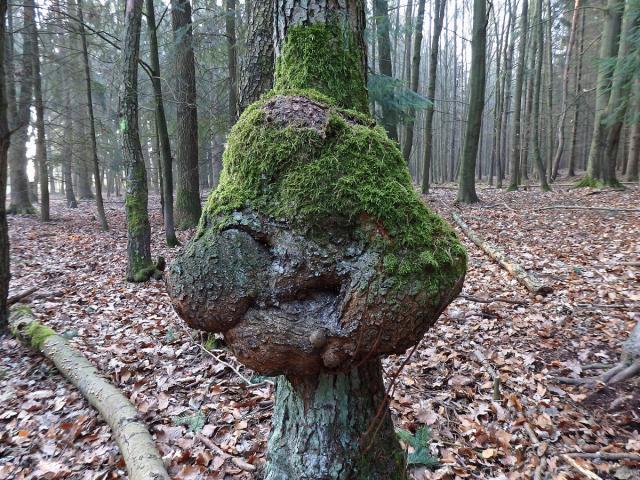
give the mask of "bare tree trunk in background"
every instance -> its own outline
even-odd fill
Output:
[[[5,56],[6,26],[5,21],[7,10],[7,0],[0,0],[0,336],[4,335],[7,330],[8,320],[8,311],[7,300],[10,280],[9,243],[6,206],[7,166],[7,158],[10,142],[10,136],[7,115],[7,101],[6,94],[7,90],[5,64]]]
[[[552,169],[554,140],[554,127],[553,104],[553,51],[552,28],[554,20],[552,9],[551,0],[546,0],[546,5],[547,17],[545,22],[546,26],[546,45],[547,81],[547,120],[548,124],[546,129],[547,137],[547,146],[545,154],[545,170],[548,176],[547,181],[550,181]]]
[[[427,106],[425,114],[425,137],[423,165],[422,192],[426,194],[429,190],[430,173],[433,154],[433,121],[437,71],[439,50],[439,42],[443,24],[446,7],[446,0],[435,0],[434,7],[434,22],[431,48],[430,55],[427,91],[426,95],[430,104]]]
[[[528,0],[522,0],[522,9],[519,24],[518,64],[516,70],[516,75],[514,97],[513,102],[514,106],[512,139],[511,146],[511,179],[508,191],[518,190],[520,182],[521,131],[522,97],[524,78],[524,69],[527,37],[528,17]]]
[[[575,176],[575,167],[577,139],[577,127],[580,115],[580,108],[581,102],[580,98],[582,86],[582,66],[584,50],[585,15],[581,11],[580,16],[581,27],[578,32],[578,53],[577,62],[575,68],[575,75],[574,96],[573,98],[574,106],[572,122],[571,139],[571,148],[568,161],[568,176],[571,177]]]
[[[576,35],[581,0],[575,0],[570,30],[570,34],[565,55],[565,62],[562,86],[562,98],[561,111],[557,127],[557,146],[553,161],[553,168],[551,178],[554,181],[557,177],[559,168],[564,148],[564,142],[565,138],[564,131],[565,121],[568,108],[568,96],[569,80],[572,56]]]
[[[62,165],[65,195],[67,207],[72,208],[77,208],[77,201],[73,187],[71,163],[73,156],[73,120],[69,88],[64,90],[64,105],[63,138],[63,142],[61,155],[62,159]]]
[[[14,131],[9,154],[9,167],[11,190],[11,200],[8,213],[33,214],[35,211],[31,203],[29,192],[29,183],[27,173],[27,155],[28,129],[30,121],[30,110],[32,102],[33,86],[33,41],[31,31],[34,21],[34,0],[25,0],[23,10],[23,21],[22,36],[23,40],[22,61],[22,68],[20,86],[20,92],[16,102],[15,119],[11,126]],[[13,48],[11,48],[12,56],[7,58],[7,62],[13,62]],[[10,85],[9,90],[16,91]],[[13,101],[9,92],[9,101]]]
[[[238,88],[237,69],[237,54],[236,21],[236,0],[226,0],[226,14],[225,23],[228,58],[229,84],[228,108],[229,120],[229,125],[232,126],[236,121],[238,117],[238,109],[237,92]]]
[[[425,0],[419,0],[418,9],[413,47],[413,54],[411,68],[411,83],[410,87],[413,92],[418,92],[419,84],[420,67],[421,57],[421,46],[423,34],[423,27],[425,7]],[[414,135],[414,128],[416,112],[414,108],[410,107],[409,116],[405,130],[405,137],[403,147],[403,156],[408,164],[411,154]]]
[[[471,69],[469,82],[470,86],[470,93],[469,108],[460,171],[457,201],[464,203],[474,203],[479,201],[475,189],[475,170],[485,97],[486,67],[486,49],[487,23],[486,0],[474,0],[473,7],[473,25]]]
[[[151,257],[151,232],[148,214],[147,176],[139,137],[138,114],[138,69],[142,6],[143,0],[129,0],[126,5],[125,16],[125,29],[123,41],[123,91],[120,101],[120,129],[122,136],[122,147],[127,175],[127,186],[125,198],[128,243],[127,248],[127,280],[139,282],[148,280],[155,270]]]
[[[512,102],[511,98],[513,59],[515,48],[515,30],[516,4],[515,0],[509,3],[509,45],[507,54],[505,57],[503,83],[503,101],[502,105],[500,142],[499,167],[496,184],[497,188],[502,188],[506,170],[508,165],[507,149],[508,143],[508,133],[507,129],[508,117]]]
[[[248,106],[259,98],[261,94],[271,89],[273,85],[274,65],[273,30],[273,1],[254,1],[248,3],[247,34],[247,43],[241,63],[241,71],[238,98],[238,113],[241,114]]]
[[[176,237],[174,220],[173,199],[173,184],[172,155],[163,100],[159,57],[154,4],[154,0],[146,0],[147,22],[150,50],[150,64],[152,71],[152,82],[155,104],[155,115],[160,157],[162,203],[166,245],[172,247],[177,246],[179,243]]]
[[[100,172],[98,154],[95,126],[92,92],[90,67],[87,43],[84,27],[84,22],[82,6],[82,0],[78,0],[77,8],[79,21],[79,31],[81,39],[86,87],[87,109],[88,107],[91,150],[95,189],[96,206],[101,227],[103,231],[107,231],[109,228],[104,207],[102,195],[102,180]]]
[[[201,210],[199,191],[198,151],[198,133],[195,78],[195,62],[193,48],[191,10],[190,0],[171,0],[172,23],[174,32],[175,52],[177,109],[176,144],[176,166],[177,180],[175,206],[176,227],[184,229],[196,226],[200,218]]]
[[[373,4],[374,8],[374,13],[377,30],[378,58],[378,65],[380,73],[390,78],[393,76],[390,35],[390,22],[388,12],[388,0],[374,0]],[[382,123],[390,138],[397,141],[398,137],[397,125],[398,123],[396,112],[383,103],[382,106]],[[392,89],[391,94],[395,94]]]
[[[36,135],[35,148],[36,146],[35,159],[40,175],[41,200],[40,205],[40,217],[43,222],[50,221],[48,161],[47,156],[44,119],[44,111],[41,74],[40,65],[38,32],[35,20],[31,27],[30,32],[32,36],[33,50],[34,100],[36,115]]]
[[[636,71],[636,76],[633,83],[631,100],[633,112],[632,125],[630,131],[630,136],[627,166],[627,180],[633,182],[637,182],[639,178],[640,156],[640,75]]]

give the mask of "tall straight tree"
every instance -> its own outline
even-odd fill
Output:
[[[378,50],[378,65],[380,73],[390,78],[393,76],[390,34],[390,23],[388,11],[388,0],[374,0],[374,12],[376,27]],[[390,138],[397,141],[398,137],[397,124],[398,122],[397,115],[394,109],[389,107],[387,102],[383,102],[382,107],[382,123]],[[391,88],[390,95],[395,94]]]
[[[443,24],[446,7],[446,0],[435,0],[434,6],[433,33],[430,56],[429,66],[427,91],[426,95],[429,102],[426,108],[425,117],[425,139],[423,165],[422,192],[427,194],[429,190],[430,173],[433,153],[433,121],[437,71],[439,50],[439,42]]]
[[[23,18],[22,37],[23,41],[22,58],[22,68],[20,86],[20,90],[16,100],[15,95],[11,95],[11,91],[15,91],[13,85],[9,86],[10,93],[9,100],[15,102],[13,119],[10,129],[15,130],[9,153],[9,168],[11,192],[11,199],[8,213],[22,213],[31,214],[35,212],[30,199],[29,190],[29,182],[27,172],[27,154],[28,132],[32,102],[33,88],[33,37],[31,33],[34,21],[34,0],[25,0],[23,7]],[[8,58],[7,62],[13,63],[13,58]],[[13,46],[10,49],[13,56]],[[16,82],[11,77],[10,82]],[[12,36],[14,32],[9,32]]]
[[[87,104],[89,119],[89,133],[95,189],[95,197],[98,216],[102,230],[106,231],[109,228],[104,207],[102,195],[102,179],[100,171],[100,166],[96,136],[92,89],[91,74],[89,59],[82,4],[82,0],[78,0],[77,8],[79,31],[81,39],[86,93]]]
[[[527,34],[528,22],[528,0],[522,0],[522,9],[519,22],[518,63],[516,69],[516,73],[515,88],[513,100],[514,105],[512,138],[511,143],[511,179],[508,191],[518,190],[520,182],[521,132],[521,123],[524,76],[525,70]]]
[[[410,87],[413,92],[418,92],[420,71],[421,53],[421,47],[423,35],[423,28],[425,8],[425,0],[419,0],[418,7],[418,12],[416,22],[413,46],[413,54],[411,66],[411,83]],[[413,144],[415,119],[416,113],[415,108],[410,107],[409,116],[405,130],[405,135],[403,147],[403,156],[408,163],[409,161]]]
[[[147,25],[150,55],[150,66],[152,71],[151,80],[154,93],[156,126],[158,135],[161,171],[162,171],[161,185],[163,197],[163,216],[166,242],[169,247],[177,246],[178,242],[175,232],[173,201],[173,180],[171,147],[163,101],[158,49],[157,30],[153,0],[146,0]]]
[[[6,205],[7,167],[7,157],[10,144],[10,135],[7,117],[7,106],[5,74],[5,43],[7,36],[5,20],[7,11],[7,0],[0,0],[0,337],[7,331],[8,319],[8,308],[7,301],[10,277],[9,244]]]
[[[274,63],[273,28],[273,1],[254,1],[248,2],[247,35],[247,42],[241,65],[241,71],[238,95],[238,113],[242,113],[246,107],[258,99],[261,94],[271,89],[273,85]]]
[[[228,70],[229,76],[229,87],[228,104],[229,124],[233,125],[237,119],[238,113],[237,91],[238,87],[237,48],[236,23],[236,0],[226,0],[226,13],[225,24],[227,47]]]
[[[177,180],[175,206],[175,214],[176,226],[183,229],[194,227],[198,222],[201,212],[199,191],[198,148],[198,135],[194,54],[193,47],[192,17],[190,0],[171,0],[172,23],[174,34],[177,116],[176,133],[176,166]]]
[[[31,31],[33,46],[34,101],[36,116],[36,139],[35,143],[36,149],[35,155],[36,163],[40,176],[40,219],[45,222],[50,220],[49,192],[47,151],[46,146],[44,116],[44,108],[40,62],[39,53],[39,42],[38,35],[37,24],[34,20],[31,27]]]
[[[634,78],[630,102],[632,107],[630,120],[631,122],[629,147],[627,165],[627,180],[631,182],[638,182],[639,178],[640,158],[640,72],[636,71],[635,78]]]
[[[125,199],[128,243],[127,248],[127,267],[126,276],[128,281],[140,282],[148,280],[155,270],[151,257],[151,232],[148,214],[148,206],[147,175],[139,136],[138,115],[138,66],[142,8],[143,0],[127,0],[125,12],[125,30],[122,50],[123,54],[123,89],[120,99],[120,129],[122,137],[122,148],[125,164],[127,185]]]
[[[479,201],[475,189],[475,170],[478,151],[478,145],[482,123],[482,115],[484,106],[486,74],[486,55],[487,17],[486,0],[474,0],[473,7],[473,24],[471,70],[469,82],[470,86],[470,98],[460,170],[457,200],[463,203],[474,203]]]

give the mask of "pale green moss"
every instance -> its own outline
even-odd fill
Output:
[[[27,325],[24,331],[24,334],[29,340],[31,347],[36,350],[40,351],[45,340],[51,336],[56,334],[54,330],[47,326],[43,325],[36,321],[33,321]]]

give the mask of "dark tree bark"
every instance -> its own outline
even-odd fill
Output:
[[[194,55],[192,33],[191,7],[190,0],[171,0],[172,23],[174,32],[175,52],[177,116],[176,135],[176,167],[177,178],[175,206],[175,219],[177,228],[184,229],[196,226],[200,218],[201,210],[199,191],[198,151],[198,135]]]
[[[9,213],[22,213],[31,214],[35,212],[29,196],[29,183],[27,173],[27,156],[28,128],[30,121],[30,109],[32,104],[33,86],[33,40],[31,32],[34,21],[34,0],[25,0],[23,10],[23,21],[22,36],[23,40],[22,63],[22,72],[20,84],[20,92],[16,101],[15,115],[11,127],[14,131],[9,154],[9,164],[11,195]],[[6,61],[13,63],[13,48],[11,48],[11,55]],[[10,91],[15,91],[13,86],[9,86]],[[15,82],[14,78],[9,80]]]
[[[102,180],[100,170],[96,137],[95,124],[92,93],[91,76],[87,43],[85,32],[82,5],[82,0],[78,0],[77,8],[79,21],[78,24],[82,47],[84,72],[86,85],[87,108],[88,108],[91,150],[92,162],[94,178],[96,206],[101,227],[104,232],[109,229],[103,202],[102,193]]]
[[[237,67],[237,47],[236,24],[236,0],[226,0],[226,13],[225,24],[227,47],[227,58],[229,77],[229,87],[228,103],[229,125],[231,126],[236,122],[238,115],[237,107],[238,109],[237,92],[238,88]]]
[[[273,1],[262,2],[258,1],[248,2],[247,37],[247,42],[241,64],[241,71],[238,98],[238,114],[242,113],[244,109],[259,98],[261,94],[271,89],[273,85],[274,65],[273,24]]]
[[[418,93],[421,56],[421,46],[423,34],[423,27],[425,7],[425,0],[419,0],[414,39],[413,46],[413,54],[411,68],[411,82],[410,89]],[[405,137],[403,147],[403,156],[407,162],[409,162],[413,144],[415,117],[416,113],[415,108],[410,108],[409,116],[405,130]]]
[[[5,20],[7,11],[7,0],[0,0],[0,7],[0,336],[4,335],[7,330],[8,320],[8,311],[7,300],[10,280],[9,243],[6,206],[7,167],[8,153],[10,142],[10,136],[7,115],[6,78],[5,59],[5,43],[7,36]]]
[[[475,170],[484,104],[486,73],[486,37],[487,25],[486,0],[474,0],[471,71],[469,83],[471,91],[463,151],[462,155],[457,200],[463,203],[474,203],[479,201],[475,189]]]
[[[35,157],[40,179],[40,219],[45,222],[50,220],[48,160],[47,157],[44,120],[44,111],[41,74],[40,68],[39,45],[37,26],[35,20],[32,24],[31,31],[33,46],[34,101],[36,114],[36,139],[35,143],[36,147]]]
[[[64,110],[63,133],[63,143],[61,155],[65,197],[68,208],[77,208],[77,202],[73,187],[71,163],[73,156],[73,119],[69,89],[64,89]]]
[[[162,204],[166,244],[171,247],[179,245],[176,237],[174,220],[173,199],[173,179],[171,147],[163,101],[157,36],[154,6],[154,0],[146,0],[147,22],[150,50],[150,64],[152,71],[151,81],[154,93],[156,126],[159,148],[160,160]]]
[[[528,16],[528,0],[522,0],[522,8],[519,25],[518,66],[517,64],[514,97],[513,132],[511,146],[511,179],[508,191],[518,190],[520,182],[521,131],[522,97],[524,79],[524,71],[527,36]]]
[[[632,97],[631,102],[634,114],[630,131],[630,137],[627,164],[627,180],[633,182],[637,182],[639,178],[640,156],[640,76],[637,72],[632,89]]]
[[[388,12],[388,0],[374,0],[374,13],[377,31],[378,57],[378,65],[380,73],[390,78],[393,77],[390,34],[390,22]],[[398,121],[395,110],[384,104],[382,106],[382,123],[390,138],[397,141],[398,137],[397,125]]]
[[[127,280],[139,282],[148,280],[155,270],[152,262],[150,245],[151,235],[148,211],[147,175],[140,142],[138,126],[138,67],[141,21],[143,0],[129,0],[126,5],[125,16],[125,28],[123,44],[123,91],[120,101],[120,128],[122,136],[122,149],[125,162],[127,188],[125,198],[128,242],[127,249]]]
[[[446,9],[446,0],[435,0],[434,9],[435,14],[434,18],[433,35],[431,47],[429,67],[429,76],[426,96],[430,103],[427,106],[425,114],[425,139],[423,165],[422,192],[426,194],[429,190],[430,172],[432,160],[433,144],[433,121],[437,70],[439,50],[439,40],[443,26],[443,22]]]
[[[578,55],[575,70],[575,80],[573,100],[574,102],[571,135],[571,147],[568,162],[568,176],[571,177],[575,176],[575,167],[578,124],[580,117],[580,110],[581,104],[580,97],[582,89],[582,68],[584,49],[584,41],[585,17],[584,13],[580,13],[580,18],[581,26],[578,32],[579,39],[578,42]]]

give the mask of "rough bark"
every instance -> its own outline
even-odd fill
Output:
[[[374,0],[373,4],[377,35],[378,55],[378,65],[380,73],[390,78],[394,77],[393,76],[390,34],[390,23],[388,11],[388,0]],[[389,107],[384,103],[382,106],[382,123],[390,138],[396,141],[398,140],[398,133],[397,128],[398,122],[397,115],[394,109]]]
[[[238,118],[238,109],[237,92],[238,88],[237,59],[236,16],[236,0],[226,0],[226,11],[225,24],[227,48],[227,61],[229,77],[228,92],[228,105],[229,125],[232,126]]]
[[[633,113],[627,164],[627,180],[631,182],[637,182],[639,178],[640,156],[640,75],[636,74],[636,76],[632,90],[632,97]]]
[[[513,100],[514,105],[512,138],[511,145],[511,179],[508,191],[518,190],[520,182],[521,133],[522,98],[524,79],[524,71],[527,35],[528,17],[528,0],[522,0],[522,9],[520,17],[519,28],[518,62],[516,70],[515,90]]]
[[[434,17],[433,34],[431,46],[428,77],[428,82],[426,96],[429,103],[426,108],[424,134],[425,138],[423,164],[422,192],[426,194],[429,190],[430,174],[433,152],[433,120],[435,105],[436,80],[439,51],[439,43],[446,7],[446,0],[435,0],[434,9]]]
[[[5,44],[7,36],[5,19],[7,11],[7,2],[3,0],[0,4],[0,336],[4,335],[8,325],[8,311],[7,300],[10,280],[9,243],[6,206],[7,167],[8,153],[10,142],[10,136],[7,115],[8,105],[7,107],[6,84],[5,55],[6,51]]]
[[[154,93],[156,126],[159,146],[161,179],[163,217],[166,243],[169,247],[177,246],[179,242],[176,237],[175,231],[173,201],[173,179],[172,156],[162,93],[160,65],[158,51],[157,28],[155,19],[154,0],[146,0],[147,26],[150,49],[150,66],[152,70],[151,80]]]
[[[482,123],[482,115],[484,107],[486,74],[486,47],[487,25],[486,0],[474,0],[471,72],[469,81],[470,85],[470,93],[469,108],[460,171],[457,201],[464,203],[474,203],[479,201],[475,189],[475,170],[478,151],[478,145]]]
[[[241,64],[241,71],[238,98],[238,114],[242,113],[248,106],[259,98],[261,94],[271,89],[273,85],[274,65],[273,24],[273,1],[255,1],[248,4],[247,32],[247,42]]]
[[[34,0],[25,0],[23,10],[23,16],[22,37],[23,41],[22,60],[22,68],[19,94],[15,103],[15,114],[11,123],[11,129],[15,131],[12,135],[11,148],[9,152],[9,166],[11,193],[11,198],[9,208],[9,213],[22,213],[31,214],[35,212],[29,194],[29,183],[27,173],[27,156],[28,128],[30,121],[30,111],[32,103],[33,85],[33,36],[31,32],[34,22]],[[13,64],[13,45],[9,48],[11,55],[7,57],[7,62]],[[14,99],[15,86],[10,86],[9,102]],[[15,82],[15,78],[10,78],[9,82]]]
[[[177,228],[184,229],[196,226],[200,217],[201,210],[199,191],[197,109],[196,102],[195,66],[192,32],[191,5],[190,0],[171,0],[172,25],[174,33],[175,51],[176,98],[177,108],[176,141],[176,174],[177,172],[175,207],[174,215]]]
[[[411,66],[411,82],[410,86],[411,90],[417,93],[419,86],[419,82],[421,55],[421,48],[423,33],[423,27],[425,7],[425,0],[419,0],[418,7],[418,12],[416,20],[415,34],[413,44],[413,54]],[[409,107],[409,115],[405,129],[405,136],[403,146],[403,156],[408,164],[410,158],[413,144],[415,119],[416,113],[415,108]]]
[[[532,274],[528,272],[521,266],[513,261],[503,252],[495,246],[489,243],[468,226],[458,214],[454,213],[453,218],[456,223],[470,240],[481,249],[522,284],[530,293],[537,294],[546,295],[552,292],[552,288],[544,284]]]
[[[76,387],[88,402],[94,407],[109,426],[127,467],[128,475],[131,480],[169,480],[162,458],[156,448],[152,438],[140,417],[139,413],[122,392],[101,376],[97,369],[79,352],[70,346],[65,339],[49,328],[37,322],[28,307],[19,307],[11,310],[10,327],[12,332],[21,342],[34,348],[54,363],[59,372]]]
[[[64,109],[63,132],[63,142],[61,156],[64,186],[64,190],[67,207],[76,209],[78,205],[73,187],[71,163],[73,156],[73,119],[69,89],[65,89],[64,94]]]
[[[86,95],[89,120],[89,135],[95,190],[95,197],[98,216],[102,230],[106,231],[109,229],[103,202],[102,191],[102,178],[100,172],[100,166],[96,136],[94,113],[91,80],[91,75],[87,43],[85,32],[82,5],[82,0],[77,0],[78,27],[81,40]]]
[[[576,155],[578,124],[580,117],[580,108],[581,104],[580,97],[582,90],[582,70],[584,47],[585,14],[581,12],[580,17],[581,26],[579,32],[578,49],[579,49],[576,68],[575,66],[575,78],[574,93],[573,97],[574,105],[571,135],[571,148],[568,161],[568,176],[571,177],[575,176]]]
[[[33,46],[33,63],[34,85],[34,100],[36,115],[36,137],[35,144],[36,148],[35,157],[40,179],[40,219],[45,222],[50,220],[48,163],[46,147],[43,98],[39,51],[39,43],[36,22],[33,21],[31,31]]]
[[[120,101],[120,129],[122,137],[122,148],[126,172],[126,185],[125,206],[127,221],[127,271],[126,276],[128,281],[147,281],[155,270],[152,262],[150,245],[151,233],[148,215],[148,204],[147,177],[139,135],[138,116],[138,68],[142,5],[143,0],[132,0],[127,3],[125,14],[125,29],[123,45],[123,91]]]

